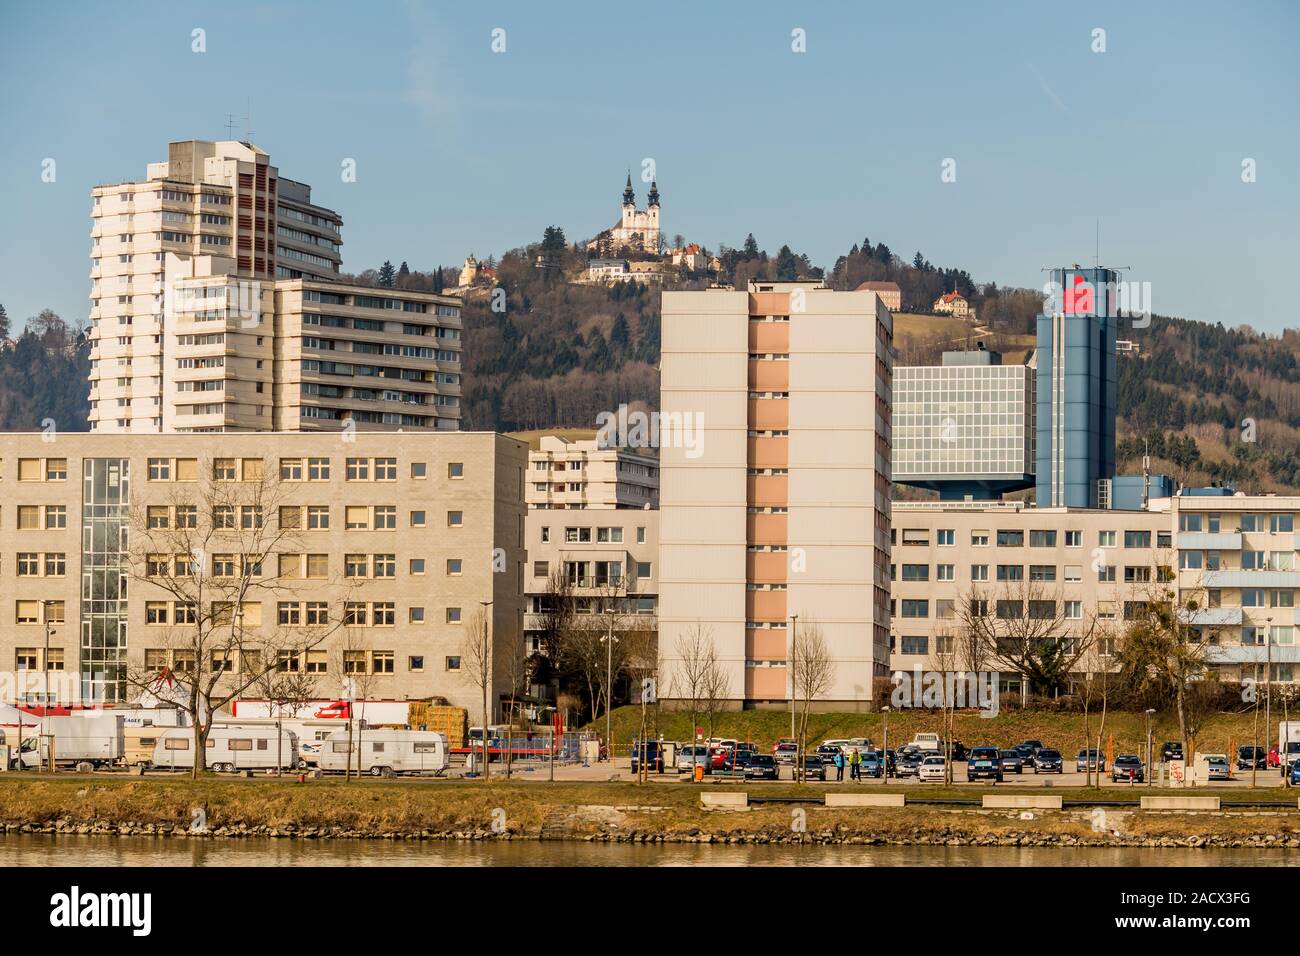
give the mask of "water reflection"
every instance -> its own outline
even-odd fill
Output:
[[[1093,848],[786,846],[619,845],[547,842],[467,843],[368,841],[298,841],[265,839],[186,841],[146,837],[0,835],[0,866],[164,867],[169,866],[576,866],[1056,866],[1283,866],[1300,864],[1300,850]]]

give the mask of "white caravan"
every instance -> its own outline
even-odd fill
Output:
[[[228,772],[247,769],[292,769],[297,766],[299,755],[297,737],[292,731],[280,729],[278,742],[276,727],[219,726],[215,725],[208,731],[206,765],[211,770]],[[159,733],[151,766],[161,769],[191,769],[194,765],[193,728],[171,728]]]
[[[325,772],[344,772],[350,767],[375,776],[388,776],[405,773],[432,773],[440,776],[448,767],[451,759],[446,735],[437,732],[385,729],[368,729],[360,732],[353,731],[351,741],[347,730],[336,731],[325,740],[318,758],[318,768]],[[358,744],[361,749],[358,769]]]

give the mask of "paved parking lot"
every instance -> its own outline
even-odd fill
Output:
[[[1087,774],[1075,772],[1073,761],[1067,761],[1063,774],[1035,774],[1030,770],[1006,774],[1001,785],[986,779],[968,781],[966,761],[955,761],[953,767],[953,784],[975,788],[1004,786],[1081,788],[1089,785]],[[610,774],[620,771],[624,779],[631,779],[630,762],[626,759],[616,759],[612,770],[607,762],[591,768],[570,768],[564,779],[609,779]],[[1234,771],[1232,780],[1196,784],[1198,788],[1251,789],[1251,771]],[[860,781],[851,780],[846,767],[843,783],[836,781],[834,767],[828,769],[826,786],[882,787],[882,779],[865,777]],[[1279,770],[1257,771],[1256,788],[1283,789],[1285,785]],[[914,776],[900,778],[892,777],[888,781],[891,786],[914,786],[922,789],[942,785],[937,782],[921,782]],[[1139,790],[1148,785],[1125,782],[1112,783],[1108,772],[1102,774],[1102,787],[1118,791]],[[782,765],[780,782],[787,783],[793,782],[793,769]],[[669,771],[661,777],[654,775],[653,779],[672,779],[687,776]],[[747,780],[746,785],[771,785],[777,781]],[[1158,768],[1151,785],[1159,787],[1162,783]],[[585,776],[594,772],[599,773],[597,767],[605,771],[599,776]],[[819,785],[820,781],[812,780],[811,785]],[[557,780],[562,777],[557,770]]]

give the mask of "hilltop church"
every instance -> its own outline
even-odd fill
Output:
[[[588,249],[595,251],[602,257],[616,254],[625,248],[629,251],[658,255],[660,250],[661,231],[660,226],[660,200],[656,182],[652,181],[648,195],[647,207],[644,211],[637,209],[631,178],[629,171],[623,195],[621,217],[617,225],[600,233],[588,243]]]

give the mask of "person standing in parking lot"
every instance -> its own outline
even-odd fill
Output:
[[[857,748],[854,748],[850,756],[850,778],[855,781],[860,780],[861,766],[861,756]]]
[[[842,751],[838,751],[834,757],[834,761],[837,772],[837,781],[843,781],[844,765],[844,756]]]

